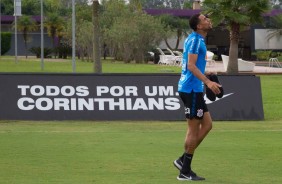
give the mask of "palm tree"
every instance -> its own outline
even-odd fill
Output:
[[[204,3],[205,13],[209,14],[215,26],[221,23],[225,25],[228,29],[230,33],[230,41],[229,58],[229,62],[227,70],[227,74],[238,74],[238,47],[240,32],[243,28],[247,27],[254,23],[263,23],[263,18],[262,14],[268,11],[270,7],[269,0],[258,0],[254,1],[242,0],[205,0]]]
[[[271,38],[278,37],[276,38],[280,39],[282,35],[282,14],[281,14],[279,15],[278,15],[273,18],[274,22],[274,26],[272,26],[276,29],[273,29],[269,30],[269,35],[268,33],[267,38],[268,42]]]
[[[53,49],[57,48],[56,47],[55,42],[55,38],[57,37],[61,38],[59,37],[61,36],[63,31],[64,31],[64,27],[65,23],[64,19],[61,17],[56,13],[49,13],[47,16],[46,20],[44,21],[44,25],[47,29],[48,34],[52,39]],[[55,51],[55,55],[56,57],[56,53]]]
[[[93,50],[94,68],[94,72],[97,73],[102,73],[102,68],[100,54],[100,34],[99,17],[99,1],[97,0],[93,0],[93,12],[92,16],[93,26],[93,41],[94,39],[93,46]]]
[[[25,49],[26,59],[27,57],[27,44],[30,38],[29,39],[28,33],[34,31],[38,29],[38,26],[37,26],[35,21],[29,16],[24,15],[20,17],[17,24],[17,28],[20,32],[21,30],[23,34],[24,43],[25,45]]]

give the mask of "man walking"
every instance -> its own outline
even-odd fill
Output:
[[[204,84],[211,89],[214,94],[219,94],[221,85],[208,79],[204,74],[206,65],[206,46],[204,38],[205,38],[208,32],[212,27],[210,19],[204,15],[200,14],[197,14],[190,17],[189,24],[193,31],[185,41],[184,46],[182,68],[182,73],[178,85],[178,90],[180,97],[184,104],[185,110],[185,115],[187,120],[188,126],[184,147],[185,151],[183,155],[173,162],[176,167],[181,171],[177,179],[180,180],[205,180],[205,178],[199,176],[191,170],[191,163],[196,149],[212,128],[212,120],[205,103],[203,92],[204,90]]]

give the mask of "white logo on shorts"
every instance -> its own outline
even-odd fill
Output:
[[[197,115],[198,117],[202,117],[203,115],[203,109],[198,109],[197,111]]]

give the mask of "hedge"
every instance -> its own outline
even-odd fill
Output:
[[[8,32],[2,32],[1,35],[1,54],[3,55],[10,50],[11,46],[11,43],[12,33]]]

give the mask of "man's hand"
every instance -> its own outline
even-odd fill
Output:
[[[209,80],[206,84],[209,89],[211,89],[214,94],[219,94],[221,92],[219,88],[219,87],[223,87],[221,85],[215,82]]]

